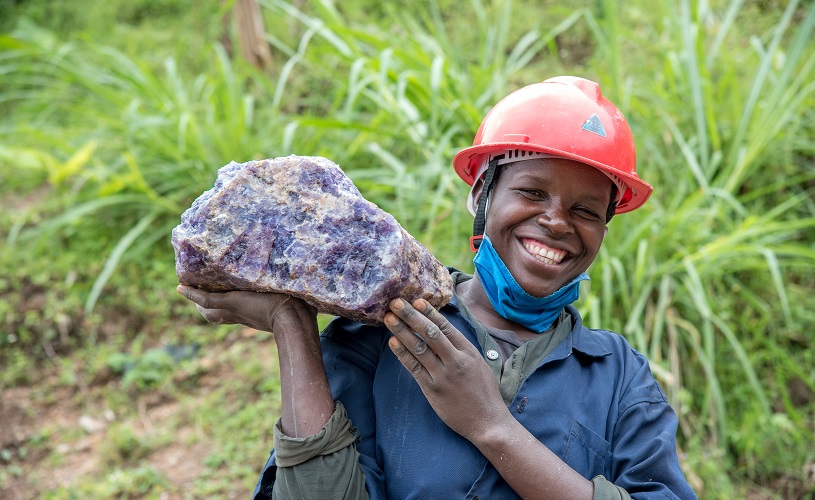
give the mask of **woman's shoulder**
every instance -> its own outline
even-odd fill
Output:
[[[567,306],[566,311],[570,314],[573,328],[573,334],[577,336],[574,343],[579,345],[581,343],[589,345],[594,344],[594,349],[600,352],[604,350],[609,354],[613,354],[617,356],[632,357],[646,361],[645,357],[631,345],[623,335],[608,329],[596,329],[587,327],[583,322],[582,316],[574,306]]]
[[[666,403],[667,399],[659,383],[653,375],[651,368],[651,364],[646,356],[632,346],[630,342],[622,335],[613,331],[604,329],[592,329],[581,325],[579,335],[584,337],[584,342],[589,338],[608,352],[602,359],[598,367],[609,372],[606,376],[616,379],[621,388],[626,394],[621,402],[622,406],[627,406],[641,402]]]
[[[634,348],[628,340],[622,335],[614,331],[605,329],[594,329],[581,325],[581,334],[589,336],[601,344],[612,353],[619,355],[630,356],[647,361],[644,355]]]

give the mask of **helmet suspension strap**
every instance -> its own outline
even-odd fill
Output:
[[[494,157],[489,160],[489,165],[484,176],[484,181],[479,200],[473,225],[473,235],[470,239],[470,247],[473,252],[477,251],[481,243],[485,229],[487,200],[491,190],[497,182],[500,171],[498,164],[499,160],[503,159],[505,155],[501,154]]]

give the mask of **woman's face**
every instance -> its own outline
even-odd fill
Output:
[[[527,293],[537,297],[544,297],[556,291],[587,269],[596,257],[606,233],[605,215],[610,201],[612,183],[602,172],[581,163],[564,159],[536,159],[505,165],[490,196],[485,232],[490,238],[495,249],[516,280]]]

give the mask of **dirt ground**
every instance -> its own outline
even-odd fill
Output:
[[[5,389],[0,396],[0,449],[4,455],[0,459],[0,499],[12,500],[41,498],[43,494],[102,476],[110,468],[110,459],[123,460],[122,466],[152,466],[168,483],[158,497],[164,499],[189,498],[192,485],[206,469],[204,462],[209,453],[217,446],[212,436],[198,428],[194,420],[187,418],[205,398],[221,385],[238,376],[228,362],[219,361],[219,353],[208,352],[208,358],[196,360],[197,372],[194,389],[176,398],[167,392],[155,391],[135,395],[127,409],[117,412],[110,409],[105,401],[112,391],[122,391],[119,377],[109,373],[86,383],[67,384],[60,377],[60,368],[47,364],[37,371],[43,376],[34,384]],[[122,429],[131,432],[136,441],[149,440],[157,435],[171,433],[171,438],[149,447],[146,453],[131,457],[123,457],[111,452],[111,442],[116,442]],[[234,484],[234,491],[217,494],[223,498],[245,498],[251,494],[242,484]],[[252,339],[240,339],[246,344],[243,349],[252,349],[256,352],[268,353],[268,349],[257,349]]]
[[[44,402],[39,387],[16,387],[4,391],[0,399],[0,448],[11,452],[13,457],[11,464],[21,469],[15,474],[6,475],[5,488],[0,488],[0,498],[21,499],[37,498],[44,492],[73,484],[79,477],[92,476],[100,470],[100,452],[106,433],[116,416],[110,412],[102,412],[102,418],[92,416],[88,402],[76,397],[76,391],[59,387],[49,398],[51,402]],[[198,474],[207,444],[202,443],[193,447],[171,444],[153,453],[147,460],[159,470],[173,470],[173,486],[183,490]],[[128,423],[136,432],[147,433],[152,426],[160,425],[161,421],[176,412],[179,405],[173,401],[151,405],[143,401],[144,418]],[[52,441],[32,451],[18,452],[40,434],[47,428]],[[78,439],[64,440],[68,436],[76,436],[79,430],[82,434]],[[58,459],[48,459],[52,452]]]

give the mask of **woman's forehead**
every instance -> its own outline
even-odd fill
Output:
[[[572,160],[556,158],[546,158],[521,161],[508,164],[503,166],[504,170],[498,179],[510,178],[517,182],[523,182],[531,184],[543,182],[550,183],[555,179],[568,183],[573,182],[589,191],[597,190],[603,192],[607,192],[613,184],[605,174],[591,166]]]

